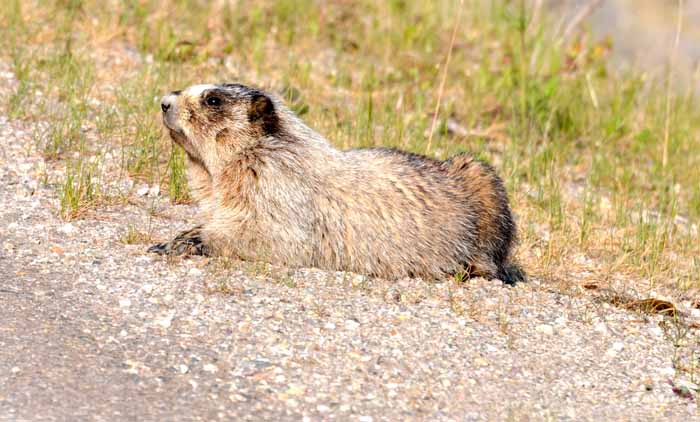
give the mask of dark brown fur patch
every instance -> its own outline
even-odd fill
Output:
[[[249,107],[248,116],[250,123],[260,128],[264,136],[265,135],[273,135],[279,131],[279,119],[276,113],[273,102],[267,95],[259,93],[254,93]]]
[[[509,258],[509,253],[515,240],[515,227],[510,209],[506,192],[502,182],[491,166],[467,155],[459,155],[449,160],[449,170],[451,174],[464,180],[466,191],[470,193],[470,201],[477,207],[478,223],[478,242],[481,248],[486,251],[498,268],[499,273],[506,273],[505,266]]]
[[[222,144],[227,142],[229,137],[230,137],[230,131],[226,128],[223,129],[217,133],[216,138],[217,143],[218,143]]]

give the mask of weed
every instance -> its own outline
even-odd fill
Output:
[[[171,150],[171,155],[168,163],[169,177],[169,187],[168,191],[171,199],[174,203],[184,203],[189,202],[190,198],[187,186],[184,152],[180,147],[173,147]]]
[[[12,118],[27,116],[28,103],[31,98],[30,71],[30,64],[25,58],[25,53],[20,47],[16,47],[12,50],[11,59],[12,67],[14,75],[18,82],[17,86],[11,94],[8,100],[8,115]]]
[[[100,195],[99,189],[95,182],[96,164],[86,164],[81,162],[67,168],[64,181],[59,191],[60,207],[60,215],[66,220],[70,220],[78,218],[90,207],[94,206]]]
[[[153,242],[152,236],[149,233],[141,231],[137,229],[130,223],[127,228],[127,233],[123,236],[122,241],[123,243],[128,245],[141,244],[149,244]]]

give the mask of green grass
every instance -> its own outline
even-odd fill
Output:
[[[153,242],[151,235],[147,232],[142,231],[137,229],[134,225],[128,224],[127,231],[121,239],[124,244],[131,245],[144,244],[148,244]]]
[[[65,178],[59,190],[58,194],[60,202],[60,214],[66,220],[70,220],[78,218],[82,216],[84,212],[97,202],[100,196],[100,188],[95,182],[96,166],[80,162],[74,165],[69,165],[66,170]]]
[[[190,0],[173,1],[166,9],[156,0],[124,1],[108,10],[99,1],[14,1],[0,12],[1,50],[18,80],[14,92],[3,100],[9,117],[30,120],[48,120],[52,124],[40,141],[48,158],[83,161],[109,147],[117,151],[121,177],[160,185],[176,203],[188,200],[182,155],[162,133],[157,100],[163,93],[198,82],[239,81],[278,91],[305,120],[340,148],[379,145],[397,147],[442,158],[467,150],[494,163],[506,181],[522,229],[519,257],[529,273],[546,278],[564,277],[574,270],[588,270],[599,280],[614,272],[654,287],[658,283],[680,289],[699,287],[700,247],[697,230],[700,213],[700,109],[696,95],[673,92],[670,113],[667,117],[665,81],[650,81],[640,70],[619,75],[608,63],[610,42],[592,43],[586,36],[567,43],[553,37],[554,22],[546,16],[533,26],[527,2],[500,0],[466,1],[461,23],[456,22],[458,1],[413,2],[398,0],[383,2],[246,1],[219,7],[209,2]],[[61,181],[64,215],[94,204],[82,168]],[[443,94],[438,89],[454,25],[459,25]],[[442,103],[430,150],[427,141],[438,96]],[[597,269],[578,268],[574,258],[583,255],[597,262]],[[667,118],[669,123],[668,162],[664,167],[663,156]],[[456,123],[463,131],[451,131],[448,123]]]

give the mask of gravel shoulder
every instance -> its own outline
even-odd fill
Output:
[[[668,380],[678,381],[673,364],[675,349],[661,323],[663,318],[627,311],[582,294],[566,294],[537,279],[512,288],[477,278],[464,283],[405,280],[392,283],[349,274],[324,272],[312,269],[289,270],[261,264],[233,263],[212,259],[167,260],[145,253],[146,244],[125,244],[129,226],[150,230],[154,240],[163,240],[194,224],[195,207],[170,205],[165,196],[133,193],[130,203],[102,207],[69,224],[59,219],[56,187],[42,184],[43,171],[61,171],[35,151],[31,125],[0,116],[0,316],[0,420],[299,420],[467,420],[687,420],[700,417],[695,401],[675,392]]]

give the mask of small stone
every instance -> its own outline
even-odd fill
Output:
[[[659,371],[662,375],[663,376],[670,377],[674,377],[676,374],[676,370],[672,367],[667,367],[663,368],[660,368]]]
[[[139,188],[137,191],[137,195],[140,196],[144,196],[148,195],[149,191],[149,190],[148,186],[146,186]]]
[[[541,324],[536,327],[536,331],[537,331],[546,335],[553,335],[554,331],[552,326],[547,324]]]
[[[594,327],[594,331],[601,334],[606,334],[608,331],[607,325],[603,322],[598,322]]]
[[[16,374],[20,372],[22,370],[18,367],[16,366],[11,368],[11,372],[12,374]]]
[[[210,363],[203,365],[203,369],[205,372],[214,373],[218,371],[218,367],[215,365]]]
[[[289,386],[290,387],[286,390],[286,394],[293,396],[299,396],[304,394],[306,390],[303,386],[293,384]]]
[[[336,329],[336,325],[335,324],[331,322],[326,322],[328,323],[324,324],[324,328],[330,330],[334,330]]]
[[[59,228],[58,231],[65,234],[71,234],[75,232],[76,230],[75,226],[74,225],[70,223],[66,223]]]
[[[188,366],[184,364],[180,364],[178,368],[180,372],[180,373],[184,374],[188,372],[189,371],[189,367]]]
[[[373,417],[369,416],[361,416],[358,418],[359,422],[373,422]]]
[[[148,196],[153,197],[155,197],[159,195],[160,191],[160,187],[157,185],[155,185],[148,190]]]
[[[194,268],[190,268],[188,272],[188,275],[193,276],[199,276],[203,274],[203,272],[197,268],[193,267]]]
[[[126,298],[124,299],[120,299],[119,302],[119,306],[122,308],[126,308],[130,307],[132,303],[130,299]]]
[[[622,351],[624,348],[624,343],[620,342],[614,342],[612,346],[612,349],[618,352]]]
[[[330,407],[321,404],[317,406],[317,410],[321,413],[326,413],[330,411],[331,410]]]
[[[353,319],[349,319],[345,321],[345,328],[349,330],[353,330],[357,329],[360,325],[361,324],[357,321]]]
[[[367,277],[362,275],[355,275],[351,281],[351,285],[354,287],[356,287],[360,286],[367,281]]]
[[[482,358],[476,358],[474,361],[474,363],[478,366],[484,367],[489,365],[488,361]]]
[[[677,386],[696,392],[700,390],[700,386],[698,384],[682,379],[678,379],[675,383]]]
[[[153,284],[148,283],[143,285],[142,284],[141,290],[143,290],[143,292],[147,294],[151,294],[153,290]]]
[[[160,317],[155,320],[156,324],[157,324],[164,328],[168,328],[171,326],[173,317],[174,317],[175,312],[173,311],[165,315]]]

